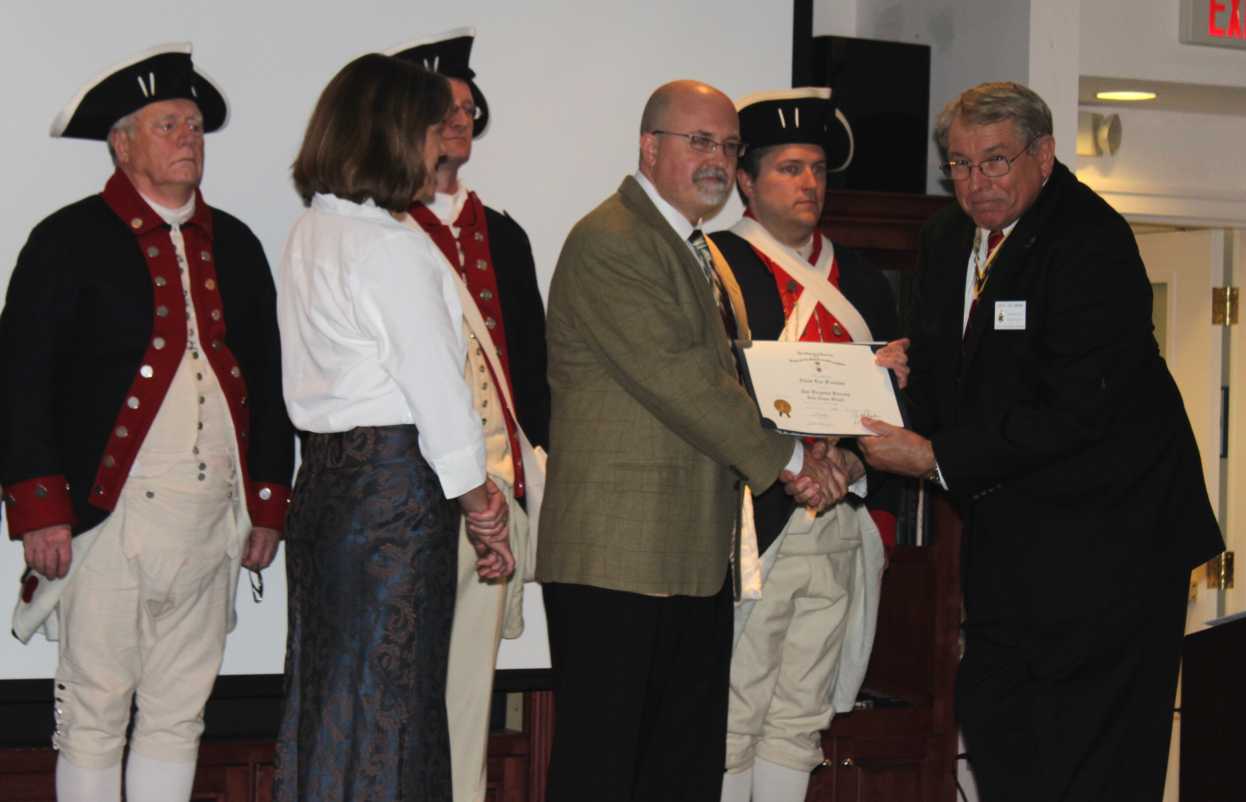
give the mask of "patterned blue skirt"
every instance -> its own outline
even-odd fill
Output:
[[[443,496],[435,473],[419,453],[414,426],[361,427],[340,434],[311,434],[304,440],[301,465],[286,523],[286,560],[289,622],[285,672],[285,705],[277,749],[274,799],[278,802],[400,801],[452,802],[445,695],[448,652],[455,594],[458,507]]]

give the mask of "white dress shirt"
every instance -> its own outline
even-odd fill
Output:
[[[456,281],[446,260],[427,234],[407,227],[370,201],[361,204],[319,193],[292,229],[283,254],[278,279],[278,321],[281,333],[283,386],[289,416],[298,429],[322,433],[347,431],[355,427],[415,424],[422,456],[432,465],[446,497],[458,497],[485,481],[485,452],[481,429],[463,373],[467,353]]]
[[[974,290],[977,274],[977,264],[986,263],[990,254],[988,250],[989,230],[977,226],[975,234],[976,251],[971,247],[967,265],[965,284],[962,320],[962,334],[967,330],[968,321],[974,298]],[[1006,240],[1019,221],[1019,218],[1003,228],[1001,232]],[[1002,240],[998,248],[1003,246]]]

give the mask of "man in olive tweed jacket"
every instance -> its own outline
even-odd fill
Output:
[[[828,468],[801,448],[798,441],[762,429],[756,406],[738,381],[723,315],[690,239],[703,216],[717,210],[731,189],[739,143],[738,122],[732,102],[713,88],[685,80],[658,88],[641,119],[640,171],[575,226],[565,243],[551,286],[547,327],[552,398],[551,457],[540,526],[537,577],[545,586],[558,717],[547,795],[549,800],[718,800],[722,779],[732,612],[729,564],[742,481],[761,493],[786,469],[802,471],[792,484],[793,493],[828,487]],[[739,301],[737,287],[723,287],[724,300]]]

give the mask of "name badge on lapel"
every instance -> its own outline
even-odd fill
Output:
[[[994,326],[995,330],[1026,330],[1026,301],[995,301]]]

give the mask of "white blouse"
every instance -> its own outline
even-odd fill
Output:
[[[278,278],[278,320],[281,336],[283,388],[289,417],[298,429],[320,433],[343,432],[359,426],[416,425],[421,454],[432,465],[446,497],[458,497],[485,481],[485,452],[480,423],[473,410],[471,393],[464,380],[466,349],[455,275],[428,235],[407,227],[370,201],[362,205],[330,195],[317,194],[291,231],[283,253]]]

